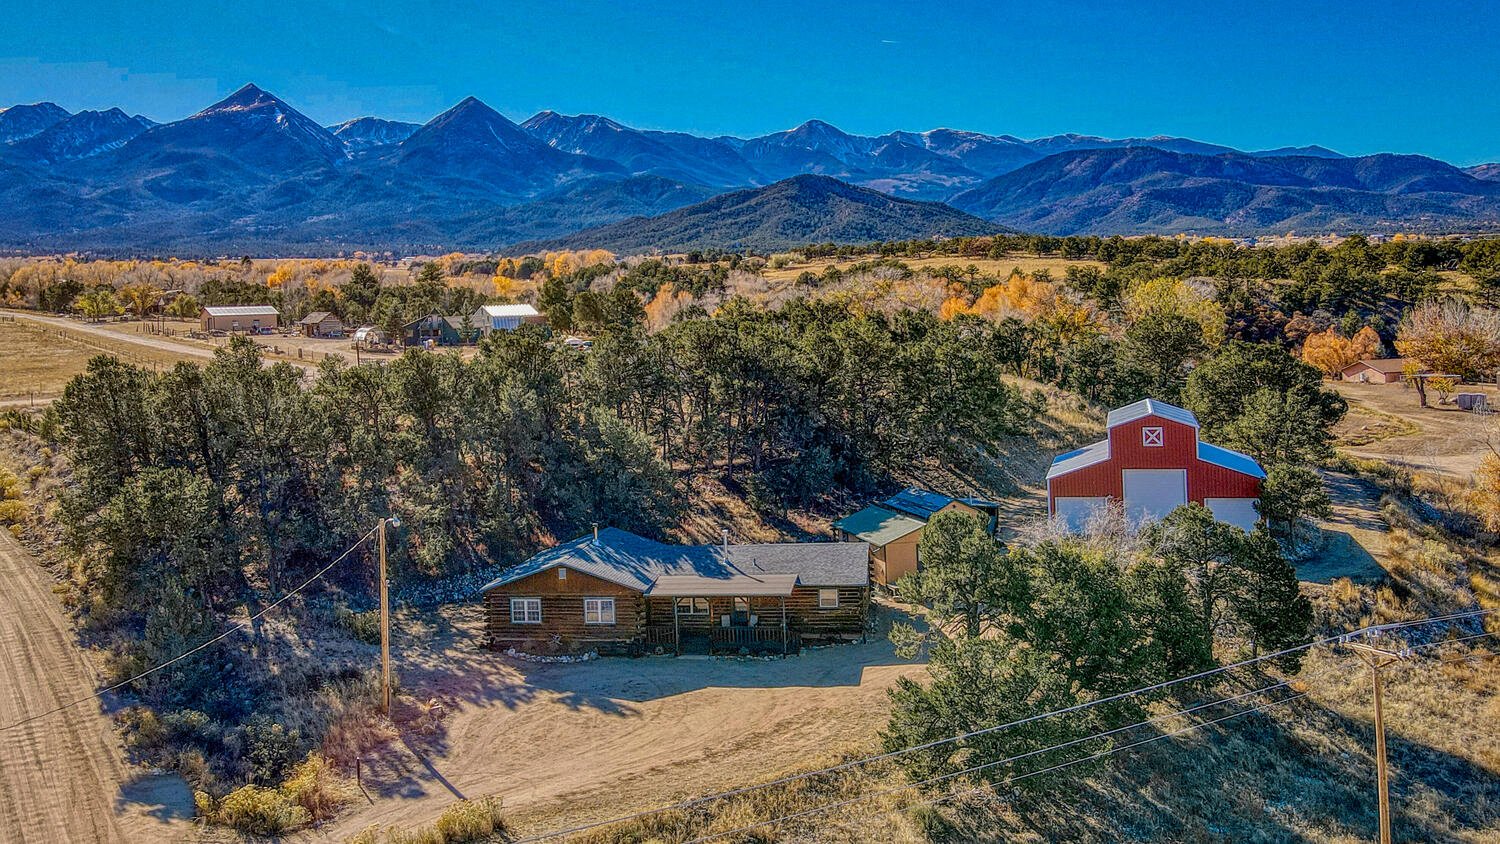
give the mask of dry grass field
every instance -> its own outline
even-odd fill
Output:
[[[16,319],[0,318],[0,400],[12,404],[29,401],[33,396],[39,400],[57,396],[70,379],[83,371],[89,359],[99,354],[112,354],[142,365],[152,367],[168,367],[179,361],[198,359],[189,352],[176,352],[88,332],[82,329],[45,324],[24,317]]]

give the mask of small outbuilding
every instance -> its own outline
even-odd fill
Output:
[[[1340,379],[1347,382],[1370,383],[1396,383],[1401,381],[1408,362],[1406,358],[1362,359],[1341,371]]]
[[[529,651],[573,652],[590,650],[636,654],[651,650],[677,652],[794,652],[804,643],[863,639],[869,586],[864,544],[838,542],[690,545],[667,545],[620,529],[606,528],[543,551],[481,588],[490,644]]]
[[[344,336],[345,327],[341,320],[331,312],[315,311],[308,314],[297,323],[301,332],[305,337],[322,338],[340,338]]]
[[[388,345],[391,339],[382,328],[372,325],[366,325],[358,328],[352,333],[352,338],[355,343],[367,345]]]
[[[276,308],[266,305],[233,305],[231,306],[204,306],[200,312],[200,322],[202,331],[245,332],[258,332],[263,329],[275,329],[279,323],[279,312]]]
[[[546,324],[546,318],[532,306],[528,304],[483,305],[472,315],[472,322],[481,333],[486,336],[493,331],[509,331],[514,330],[525,324]]]
[[[1204,505],[1218,520],[1250,531],[1260,520],[1257,503],[1266,473],[1251,456],[1199,440],[1199,420],[1188,410],[1148,398],[1109,412],[1106,439],[1056,457],[1046,475],[1049,515],[1069,529],[1080,530],[1109,501],[1122,501],[1127,518],[1135,525],[1158,519],[1190,501]]]
[[[920,565],[919,549],[923,528],[935,514],[957,510],[976,514],[985,519],[988,531],[993,534],[997,527],[999,504],[974,496],[957,498],[914,487],[906,489],[837,521],[832,525],[842,540],[868,543],[871,582],[892,587],[901,577],[916,571]]]

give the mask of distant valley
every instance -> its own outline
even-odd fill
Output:
[[[811,241],[857,242],[1015,230],[1051,234],[1209,234],[1233,236],[1326,231],[1480,231],[1500,229],[1500,164],[1461,169],[1420,155],[1347,156],[1318,146],[1247,151],[1176,137],[1112,139],[1070,134],[1030,140],[947,129],[859,137],[816,119],[786,131],[748,139],[634,129],[603,116],[542,112],[519,124],[471,97],[422,125],[363,116],[334,126],[321,126],[269,92],[249,85],[186,119],[161,124],[114,109],[73,113],[48,102],[0,109],[0,248],[25,251],[88,251],[111,254],[330,254],[361,249],[409,254],[561,243],[640,251],[704,247],[775,249]]]

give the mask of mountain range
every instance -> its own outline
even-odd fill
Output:
[[[18,250],[159,254],[327,254],[358,249],[411,253],[495,249],[520,243],[606,246],[627,251],[713,246],[767,249],[814,241],[852,241],[981,233],[1006,229],[1056,234],[1188,233],[1250,235],[1298,230],[1471,231],[1500,228],[1500,164],[1461,169],[1420,155],[1346,156],[1318,146],[1245,151],[1175,136],[1116,139],[1070,134],[1030,140],[949,129],[861,137],[814,119],[788,130],[748,139],[635,129],[603,116],[542,112],[518,124],[471,96],[423,125],[366,117],[324,127],[264,90],[248,85],[188,118],[161,124],[115,109],[71,113],[49,102],[0,109],[0,200],[10,213],[0,217],[0,247]]]

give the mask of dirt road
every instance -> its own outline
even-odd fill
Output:
[[[411,826],[427,822],[456,799],[500,795],[511,823],[522,833],[532,833],[668,803],[681,798],[731,788],[835,759],[840,753],[869,751],[889,710],[885,691],[901,676],[920,674],[926,668],[897,659],[885,641],[817,649],[785,659],[610,658],[578,664],[525,664],[477,649],[467,621],[450,628],[411,630],[397,642],[402,686],[439,700],[449,712],[438,735],[408,737],[364,769],[371,800],[312,838],[338,841],[373,824]]]
[[[191,800],[180,780],[166,777],[130,778],[108,719],[92,704],[85,705],[0,733],[0,842],[159,842],[193,840],[193,827],[179,819],[191,815]],[[90,694],[94,688],[94,675],[75,643],[72,630],[51,590],[51,580],[32,557],[7,533],[0,531],[0,728]]]
[[[1495,424],[1494,417],[1465,412],[1452,405],[1439,405],[1437,395],[1430,396],[1430,407],[1420,408],[1414,392],[1396,384],[1382,385],[1340,382],[1333,385],[1350,403],[1350,414],[1334,429],[1340,440],[1339,450],[1356,457],[1400,463],[1414,468],[1461,480],[1470,479],[1489,450],[1486,441]],[[1500,407],[1500,391],[1492,385],[1463,385],[1460,391],[1486,393],[1491,407]]]
[[[134,344],[175,354],[208,360],[214,358],[214,349],[188,343],[181,343],[154,335],[123,332],[64,318],[45,316],[31,313],[11,312],[17,318],[38,324],[98,337],[105,340]],[[285,361],[314,375],[317,370],[315,365],[293,360]]]

